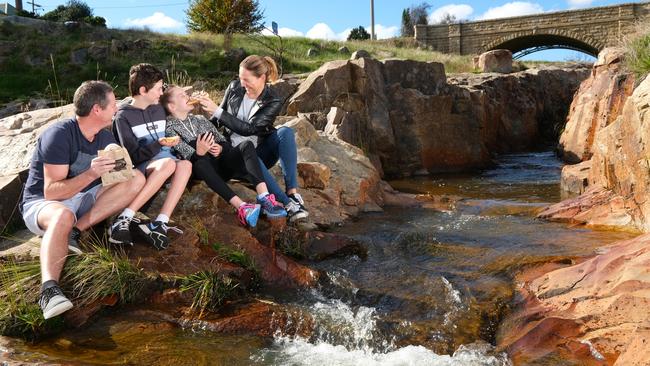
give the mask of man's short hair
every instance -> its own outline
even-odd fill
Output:
[[[84,81],[77,89],[74,94],[73,101],[76,116],[85,117],[89,115],[94,105],[97,104],[103,109],[107,107],[109,102],[108,93],[113,92],[113,88],[107,83],[103,81]]]
[[[129,90],[132,96],[140,95],[140,87],[144,86],[146,91],[150,90],[158,81],[163,80],[163,73],[159,69],[152,65],[147,63],[140,63],[131,67],[129,73]]]

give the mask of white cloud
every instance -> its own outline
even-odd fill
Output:
[[[377,38],[377,39],[381,39],[390,38],[398,36],[399,30],[400,29],[396,26],[384,26],[380,24],[375,24],[375,31]],[[370,33],[370,25],[366,28],[369,33]]]
[[[323,23],[317,23],[304,35],[308,38],[316,39],[337,40],[341,39],[341,34],[336,34],[327,24]]]
[[[126,19],[124,23],[125,27],[147,27],[153,30],[165,30],[181,28],[185,25],[184,24],[168,16],[161,12],[155,12],[154,14],[146,18]]]
[[[592,5],[593,1],[594,0],[568,0],[567,3],[568,1],[569,8],[573,9],[577,8],[588,7]]]
[[[515,1],[496,7],[488,9],[485,13],[478,17],[477,16],[477,20],[491,19],[498,18],[510,17],[527,15],[532,14],[540,13],[544,12],[542,6],[538,4],[529,2]]]
[[[436,24],[440,22],[446,15],[451,15],[457,20],[463,20],[468,19],[472,14],[474,10],[470,5],[464,4],[449,4],[436,9],[429,14],[428,20],[429,24]]]
[[[284,27],[280,27],[279,29],[278,27],[278,34],[282,37],[304,37],[304,35],[302,32],[289,28]],[[273,35],[272,31],[270,29],[264,28],[261,33],[264,35],[268,36]]]
[[[339,33],[335,33],[326,23],[318,23],[309,30],[306,35],[307,38],[317,39],[338,40],[345,41],[353,28],[347,28],[343,31]],[[380,24],[375,24],[375,32],[377,36],[377,39],[382,39],[394,37],[398,35],[399,29],[397,26],[384,26]],[[370,25],[364,27],[369,34],[371,32],[371,28]]]

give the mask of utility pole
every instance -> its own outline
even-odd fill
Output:
[[[15,3],[15,7],[17,11],[22,11],[23,9],[22,0],[16,0]]]
[[[376,40],[375,28],[374,15],[374,0],[370,0],[371,18],[371,40]]]
[[[32,6],[32,13],[35,14],[36,14],[36,9],[38,8],[42,8],[42,6],[38,4],[35,3],[35,0],[31,0],[33,1],[27,1],[27,4],[31,4]]]

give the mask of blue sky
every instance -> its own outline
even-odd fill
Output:
[[[264,10],[265,20],[269,25],[272,20],[279,24],[281,35],[288,36],[294,35],[328,39],[344,39],[351,28],[361,25],[369,29],[370,21],[370,0],[336,0],[318,1],[296,0],[259,0],[260,6]],[[157,31],[179,33],[185,33],[185,14],[189,1],[171,0],[114,0],[110,1],[86,0],[87,4],[94,8],[94,13],[107,19],[109,27],[117,28],[146,26]],[[630,0],[562,0],[500,1],[459,1],[430,1],[430,21],[434,21],[448,13],[459,19],[475,20],[513,16],[594,6],[603,6],[631,2]],[[376,33],[380,39],[399,35],[402,10],[414,4],[420,4],[422,0],[374,0]],[[546,59],[553,60],[576,59],[585,59],[585,55],[570,51],[554,50],[531,54],[527,59]],[[41,12],[53,10],[57,5],[64,4],[65,0],[33,0],[44,7]],[[25,7],[32,6],[23,1]]]

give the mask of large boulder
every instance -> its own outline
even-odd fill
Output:
[[[647,273],[650,254],[650,235],[646,234],[631,240],[620,242],[608,248],[607,252],[575,265],[555,270],[525,283],[518,298],[525,306],[511,315],[504,321],[498,336],[499,346],[508,350],[515,363],[535,363],[542,360],[561,359],[569,364],[594,365],[650,365],[650,351],[647,345],[650,340],[648,314],[650,310],[650,278]]]
[[[582,83],[571,104],[570,110],[565,128],[560,138],[558,148],[559,154],[564,161],[573,164],[590,159],[593,153],[592,147],[595,137],[601,129],[612,123],[620,114],[627,97],[632,93],[634,86],[634,75],[622,69],[624,50],[616,48],[607,48],[600,53],[597,61],[594,65],[590,76]]]
[[[580,67],[561,69],[552,67],[507,75],[490,74],[482,75],[466,74],[447,79],[442,64],[393,59],[381,61],[365,58],[329,62],[308,76],[290,100],[287,109],[287,115],[313,114],[326,117],[326,123],[315,123],[316,127],[363,150],[380,173],[390,177],[406,176],[423,173],[470,170],[490,166],[492,154],[530,149],[544,138],[557,138],[553,131],[564,122],[569,103],[580,82],[587,76],[588,70]]]
[[[650,140],[650,132],[646,126],[650,123],[650,102],[650,78],[646,78],[626,100],[625,104],[616,120],[604,127],[595,135],[592,147],[593,156],[590,161],[589,188],[583,196],[552,206],[542,213],[543,217],[558,220],[566,220],[588,224],[596,222],[601,225],[645,232],[650,231],[650,202],[647,198],[650,194],[650,164],[647,157],[650,156],[650,148],[646,142]],[[590,192],[598,191],[599,200],[592,199]]]
[[[481,72],[485,72],[508,73],[512,72],[512,54],[510,50],[504,49],[499,49],[497,50],[492,50],[484,53],[479,56],[478,61],[478,68]]]

